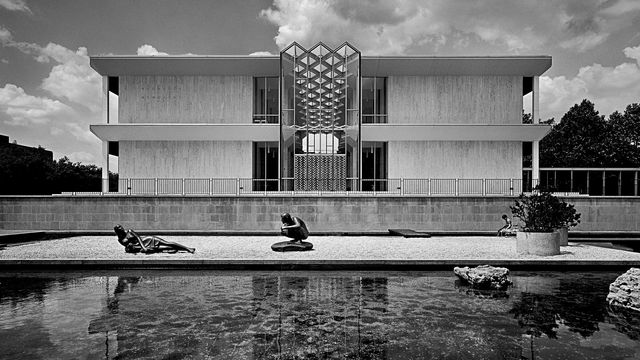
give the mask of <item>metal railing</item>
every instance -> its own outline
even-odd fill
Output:
[[[66,193],[62,195],[143,195],[152,196],[156,195],[193,196],[280,196],[284,195],[299,196],[466,196],[516,196],[523,192],[530,192],[534,185],[519,179],[361,179],[357,178],[337,179],[295,179],[291,178],[277,179],[229,178],[132,178],[118,180],[118,188],[106,193],[96,192],[76,192]]]
[[[541,186],[563,192],[576,192],[586,194],[593,196],[636,196],[640,195],[640,168],[540,168],[540,182]]]

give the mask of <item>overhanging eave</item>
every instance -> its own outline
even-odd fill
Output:
[[[380,124],[363,124],[361,131],[363,141],[539,141],[551,130],[551,125],[534,124],[536,125],[526,124],[501,125],[485,124],[422,124],[418,125]]]
[[[103,141],[278,141],[280,128],[278,124],[109,124],[107,125],[90,125],[90,131]]]

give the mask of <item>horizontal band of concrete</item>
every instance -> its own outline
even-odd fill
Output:
[[[515,259],[493,260],[462,259],[432,260],[279,260],[129,260],[110,260],[44,259],[40,260],[33,259],[29,260],[0,260],[0,270],[70,270],[115,270],[138,269],[171,270],[318,270],[326,271],[354,270],[383,270],[387,271],[404,270],[421,271],[452,270],[457,266],[469,266],[488,265],[506,267],[512,270],[593,270],[626,269],[640,266],[640,260],[531,260]]]
[[[481,232],[493,233],[503,225],[502,214],[509,214],[515,198],[507,197],[254,197],[40,197],[0,196],[0,230],[86,231],[99,230],[111,232],[116,223],[136,230],[147,229],[155,233],[171,231],[207,231],[220,234],[224,232],[243,232],[247,234],[258,232],[272,234],[280,229],[280,213],[288,212],[304,220],[312,234],[384,233],[390,228],[402,228],[433,233],[446,232],[476,233]],[[597,232],[605,231],[621,233],[630,232],[640,233],[640,197],[613,198],[607,197],[578,197],[563,199],[575,205],[577,211],[582,214],[580,224],[571,231]]]

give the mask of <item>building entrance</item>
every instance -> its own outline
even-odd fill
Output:
[[[321,43],[307,50],[295,43],[281,52],[280,60],[281,64],[281,177],[282,181],[281,190],[310,191],[322,190],[327,191],[357,190],[357,181],[350,181],[359,178],[360,91],[360,53],[347,43],[334,50]]]

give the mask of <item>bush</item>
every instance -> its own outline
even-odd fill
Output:
[[[562,227],[567,227],[576,226],[580,221],[580,214],[577,213],[573,205],[560,200],[547,191],[537,191],[530,195],[521,194],[515,202],[515,205],[510,207],[513,216],[521,220],[524,224],[521,231],[528,232],[552,232]]]

